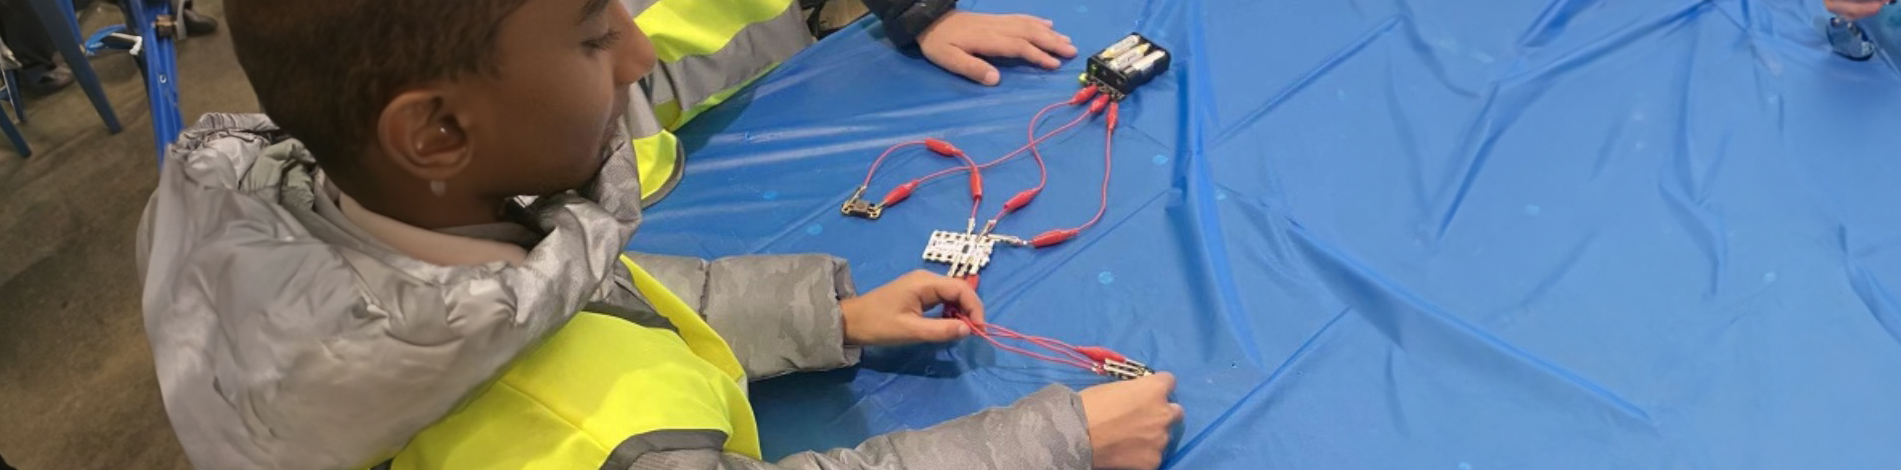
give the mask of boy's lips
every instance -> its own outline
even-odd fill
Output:
[[[604,129],[601,144],[601,153],[603,159],[609,158],[614,152],[617,147],[620,132],[619,131],[620,126],[625,114],[625,104],[619,106],[611,119],[607,121],[607,124]]]

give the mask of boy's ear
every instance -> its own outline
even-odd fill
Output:
[[[438,90],[421,89],[401,93],[382,110],[377,126],[379,143],[385,158],[414,177],[426,181],[449,181],[472,162],[472,150],[464,128],[447,108],[444,95]]]

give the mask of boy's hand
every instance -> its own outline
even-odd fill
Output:
[[[918,42],[924,55],[934,63],[951,72],[986,85],[996,85],[1000,79],[999,70],[978,56],[1020,58],[1050,70],[1062,65],[1057,56],[1064,58],[1073,57],[1077,51],[1069,38],[1056,32],[1051,21],[1029,15],[1002,15],[952,11],[945,14],[918,35]]]
[[[1889,4],[1892,0],[1826,0],[1825,5],[1828,11],[1840,18],[1847,21],[1853,21],[1876,15],[1885,6]]]
[[[861,296],[840,301],[847,344],[860,346],[883,345],[898,345],[921,342],[944,342],[960,339],[970,334],[969,326],[957,319],[925,318],[922,313],[931,308],[946,303],[959,307],[966,316],[981,324],[983,320],[983,306],[973,288],[963,281],[924,271],[915,271]]]
[[[1175,384],[1175,378],[1167,371],[1135,379],[1090,387],[1080,392],[1093,454],[1092,467],[1096,469],[1127,470],[1146,470],[1158,468],[1170,438],[1170,429],[1183,415],[1182,406],[1169,402],[1168,397]]]

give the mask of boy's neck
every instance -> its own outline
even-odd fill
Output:
[[[500,261],[515,265],[523,264],[527,256],[527,248],[506,242],[448,234],[435,230],[415,227],[365,208],[347,195],[340,195],[337,203],[340,213],[353,225],[384,245],[415,259],[443,266],[477,265]]]
[[[458,198],[452,195],[439,196],[426,192],[420,194],[409,194],[392,197],[360,198],[356,200],[368,210],[411,226],[429,230],[439,230],[449,228],[497,223],[503,220],[507,199]]]

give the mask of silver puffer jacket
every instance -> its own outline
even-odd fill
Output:
[[[412,435],[447,413],[526,348],[564,324],[583,304],[625,298],[631,292],[618,258],[640,219],[632,152],[623,146],[586,190],[532,200],[526,211],[543,237],[521,265],[436,266],[403,256],[318,212],[326,193],[323,177],[301,145],[284,137],[263,115],[207,115],[171,148],[138,234],[138,259],[143,278],[143,308],[166,410],[193,464],[206,469],[358,469],[394,454]],[[700,312],[732,346],[751,378],[848,366],[856,361],[857,350],[845,347],[838,301],[853,294],[843,262],[826,256],[760,256],[711,260],[636,255],[635,259]],[[992,410],[926,430],[877,437],[854,450],[799,454],[773,465],[710,449],[678,449],[639,459],[630,469],[693,462],[700,468],[894,469],[899,468],[1087,468],[1089,453],[1079,400],[1067,389],[1051,388],[1006,409]]]

